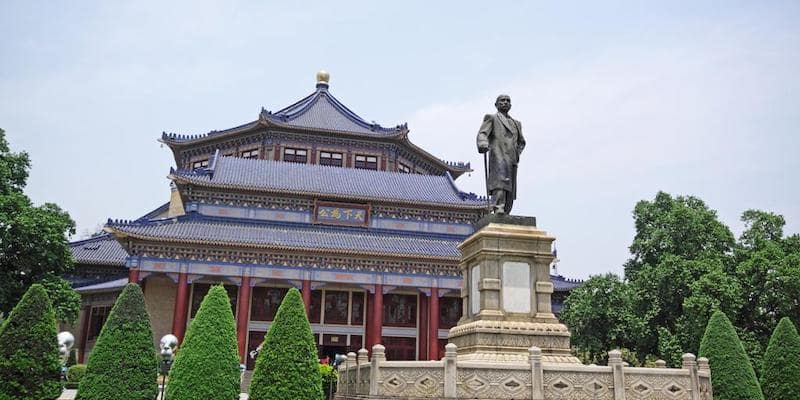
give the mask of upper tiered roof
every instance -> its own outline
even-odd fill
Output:
[[[368,122],[347,107],[330,93],[327,73],[321,71],[317,76],[318,80],[315,91],[298,101],[276,112],[272,112],[262,108],[257,120],[224,130],[214,130],[204,134],[186,135],[163,132],[160,140],[174,150],[202,144],[269,127],[306,131],[312,131],[316,133],[344,137],[356,137],[389,140],[401,143],[410,151],[438,165],[455,177],[472,170],[469,163],[447,161],[436,157],[407,140],[409,131],[407,123],[399,124],[393,127],[386,127],[374,122]]]
[[[212,160],[208,168],[189,170],[171,170],[170,177],[177,183],[237,190],[261,191],[299,195],[308,195],[350,200],[390,202],[410,204],[479,209],[486,207],[486,199],[471,193],[460,192],[450,175],[425,175],[349,168],[219,156],[218,153]]]

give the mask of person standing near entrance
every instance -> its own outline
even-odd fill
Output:
[[[485,115],[484,119],[477,136],[477,145],[479,153],[488,153],[487,172],[487,192],[491,195],[493,212],[497,214],[505,214],[510,213],[516,196],[517,182],[517,167],[520,155],[525,147],[525,140],[522,134],[521,123],[511,117],[508,113],[511,107],[511,100],[509,95],[498,95],[495,104],[498,113]]]

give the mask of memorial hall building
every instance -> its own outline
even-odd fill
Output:
[[[80,360],[86,360],[116,297],[126,283],[137,282],[143,289],[156,340],[169,332],[181,339],[210,285],[222,283],[228,291],[236,321],[241,361],[252,368],[254,363],[247,354],[261,343],[284,295],[293,286],[301,291],[321,357],[384,344],[389,360],[440,360],[448,333],[462,315],[458,244],[473,232],[473,224],[488,212],[487,198],[460,191],[455,180],[472,169],[469,163],[444,161],[409,141],[407,124],[387,127],[365,121],[331,94],[327,73],[319,72],[313,93],[278,111],[261,110],[256,120],[225,130],[196,135],[162,134],[160,139],[174,154],[175,166],[168,171],[172,191],[169,201],[136,220],[108,220],[103,234],[70,244],[77,265],[70,279],[82,297],[82,310],[75,331]],[[555,275],[553,300],[556,313],[568,291],[580,283]]]

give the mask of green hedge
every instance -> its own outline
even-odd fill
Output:
[[[41,285],[34,284],[28,290],[11,312],[0,328],[0,399],[29,400],[50,400],[57,399],[63,391],[60,380],[61,372],[61,364],[58,351],[56,322],[53,308],[45,290]]]
[[[708,358],[711,370],[711,376],[714,398],[716,400],[764,400],[763,396],[753,368],[737,335],[735,329],[725,314],[720,311],[715,311],[710,318],[700,345],[699,356]]]
[[[323,393],[326,400],[332,399],[335,393],[336,389],[336,383],[338,379],[338,371],[332,366],[328,364],[319,364],[319,369],[321,376]]]
[[[199,400],[203,399],[226,400],[239,399],[240,390],[240,377],[238,347],[235,324],[228,295],[223,286],[218,285],[211,288],[203,300],[195,317],[188,328],[184,341],[178,349],[175,361],[169,374],[169,383],[167,387],[167,400]]]
[[[132,283],[127,285],[117,299],[90,355],[87,364],[87,371],[78,388],[77,400],[153,400],[157,392],[157,383],[158,363],[149,316],[146,310],[143,294],[139,286]]]
[[[774,330],[763,358],[763,365],[761,379],[761,386],[766,400],[800,400],[800,337],[796,328],[789,318],[783,317]]]
[[[301,295],[297,289],[292,288],[285,296],[270,327],[262,349],[257,358],[249,393],[251,400],[318,400],[323,398],[321,378],[318,362],[316,347]]]

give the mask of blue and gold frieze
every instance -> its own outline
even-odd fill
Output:
[[[143,273],[158,273],[173,274],[184,272],[196,276],[213,276],[237,279],[243,276],[248,276],[252,279],[295,281],[306,279],[316,282],[357,285],[368,285],[383,284],[385,288],[400,287],[425,288],[434,287],[449,290],[459,290],[461,286],[461,277],[434,277],[427,275],[418,275],[363,271],[331,270],[282,266],[253,265],[230,263],[213,263],[209,262],[147,258],[142,258],[138,260],[139,271]]]

